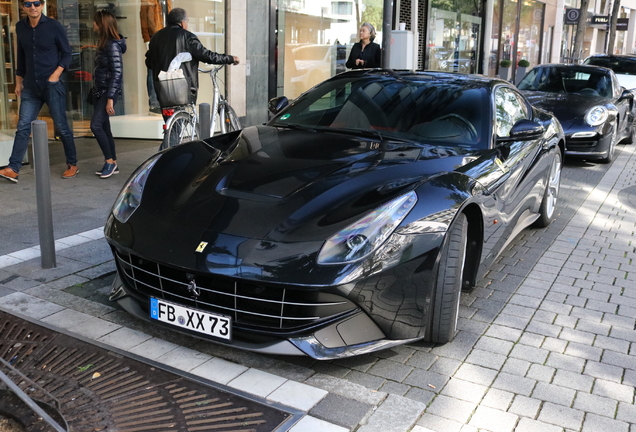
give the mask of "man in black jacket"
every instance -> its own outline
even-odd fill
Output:
[[[167,26],[156,33],[152,36],[146,56],[146,66],[152,70],[154,83],[158,81],[158,76],[161,71],[167,71],[171,62],[176,55],[183,52],[189,52],[192,56],[192,60],[181,64],[181,68],[190,86],[190,103],[196,103],[198,87],[198,66],[199,62],[211,64],[232,64],[236,66],[239,62],[239,58],[231,55],[215,53],[205,48],[195,34],[187,30],[188,26],[188,19],[186,11],[181,8],[173,8],[167,16]],[[164,105],[160,99],[160,104]]]

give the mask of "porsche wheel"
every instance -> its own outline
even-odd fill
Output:
[[[467,217],[463,214],[459,214],[449,230],[441,252],[441,256],[436,276],[436,283],[432,313],[431,336],[431,341],[435,343],[446,343],[452,340],[456,333],[463,272],[466,259],[466,250],[468,226]]]
[[[635,139],[636,139],[636,127],[632,124],[630,127],[630,131],[628,136],[621,142],[624,144],[633,144]]]
[[[534,226],[543,228],[548,226],[552,221],[558,198],[562,165],[561,154],[560,150],[556,148],[556,152],[551,166],[548,180],[542,201],[539,213],[540,214],[539,218],[535,221]]]
[[[616,148],[617,132],[617,125],[616,125],[612,134],[607,153],[606,157],[600,160],[601,163],[606,163],[604,164],[610,163],[613,161],[615,153]]]

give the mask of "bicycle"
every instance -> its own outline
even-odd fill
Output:
[[[194,104],[189,104],[181,106],[162,108],[162,113],[169,117],[164,125],[164,139],[160,147],[160,150],[198,139],[199,135],[199,117]],[[213,101],[211,109],[210,136],[213,136],[216,130],[217,119],[219,122],[219,128],[221,133],[225,133],[241,129],[242,127],[237,115],[227,100],[221,93],[217,78],[217,73],[226,65],[222,64],[207,70],[199,68],[199,72],[209,74],[213,87]]]

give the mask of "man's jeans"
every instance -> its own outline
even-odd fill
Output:
[[[31,122],[36,119],[44,103],[46,103],[63,144],[67,164],[76,165],[77,161],[76,150],[73,135],[68,123],[66,115],[66,92],[63,82],[47,82],[44,90],[26,88],[22,90],[18,124],[15,136],[12,153],[10,157],[8,166],[16,172],[19,172],[21,166],[28,147],[28,142],[31,131]]]
[[[154,86],[153,78],[153,74],[151,69],[147,69],[147,90],[149,97],[149,108],[154,108],[158,109],[160,106],[156,93]]]

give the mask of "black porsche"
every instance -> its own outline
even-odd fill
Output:
[[[369,70],[345,72],[325,81],[290,103],[283,96],[269,102],[275,116],[266,124],[166,149],[147,160],[128,180],[117,199],[104,229],[119,271],[110,296],[133,314],[162,326],[224,344],[265,353],[307,355],[321,360],[365,353],[421,339],[445,344],[456,333],[460,292],[471,288],[508,243],[523,229],[532,224],[543,227],[551,223],[557,202],[564,145],[562,128],[552,115],[532,107],[510,83],[478,76],[429,72]]]
[[[566,136],[566,155],[608,163],[612,161],[615,155],[616,144],[620,142],[632,143],[634,139],[634,94],[621,86],[615,74],[609,68],[587,65],[548,64],[534,67],[517,86],[533,105],[552,113],[560,120]]]

